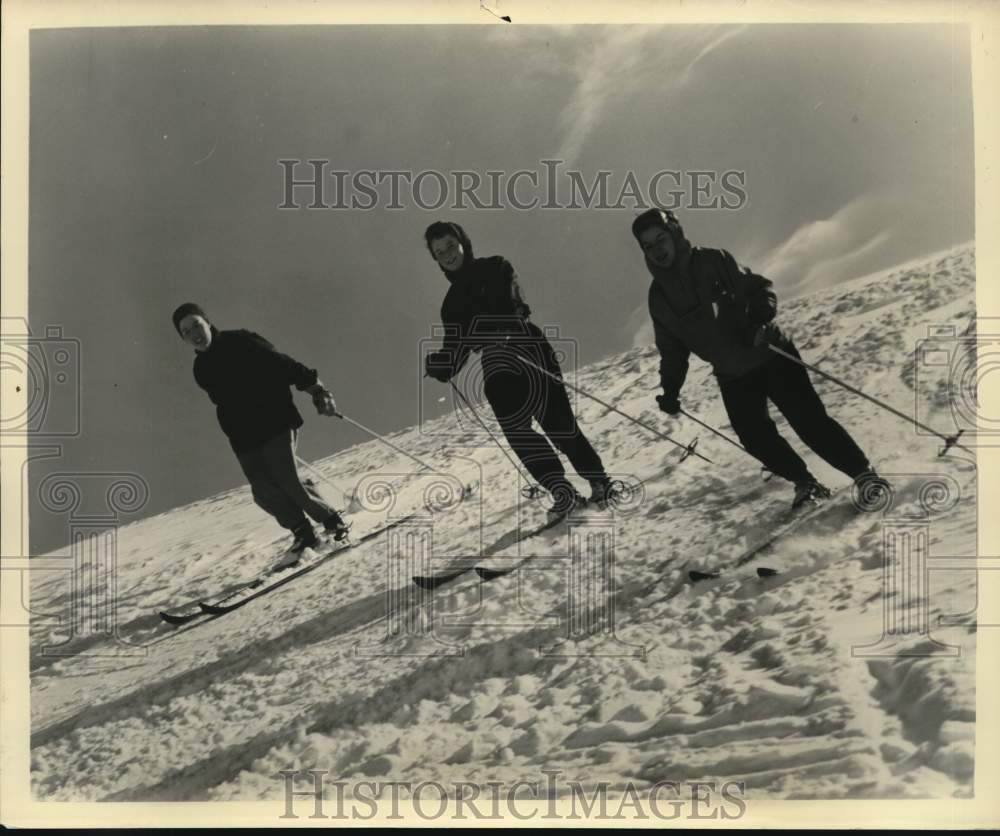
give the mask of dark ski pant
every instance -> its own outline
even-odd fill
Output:
[[[762,366],[739,378],[720,384],[721,394],[733,429],[746,449],[775,474],[796,483],[812,479],[806,463],[779,434],[768,412],[768,398],[774,403],[803,442],[830,465],[853,478],[871,469],[866,456],[842,426],[827,413],[809,378],[805,368],[782,356],[776,355]],[[785,349],[794,356],[800,356],[793,345]]]
[[[272,438],[260,447],[236,455],[249,482],[255,503],[274,518],[284,528],[294,530],[308,523],[305,514],[321,524],[337,512],[325,502],[312,484],[303,484],[297,470],[295,456],[297,441],[297,430],[291,429]]]
[[[552,491],[567,484],[565,470],[553,446],[565,455],[580,476],[589,481],[607,478],[601,459],[578,425],[565,386],[561,383],[524,364],[513,355],[513,351],[504,350],[504,354],[491,353],[490,357],[484,357],[485,395],[510,446],[532,476],[546,490]],[[562,377],[550,343],[539,341],[525,350],[526,359]],[[538,423],[544,434],[537,432],[532,425],[532,418]]]

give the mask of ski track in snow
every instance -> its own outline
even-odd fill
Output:
[[[975,573],[931,572],[926,605],[934,640],[960,648],[956,656],[927,655],[931,639],[916,633],[903,637],[907,656],[862,657],[850,649],[875,642],[882,633],[882,517],[834,503],[743,567],[733,565],[787,507],[791,488],[777,479],[767,482],[740,452],[683,419],[669,420],[655,409],[658,352],[647,345],[582,369],[569,379],[686,443],[696,436],[715,468],[693,457],[676,466],[679,451],[580,395],[573,395],[581,423],[613,474],[645,476],[641,503],[597,520],[614,534],[614,632],[567,639],[567,560],[531,566],[483,585],[472,572],[428,595],[408,582],[407,569],[384,535],[329,560],[308,574],[224,617],[171,628],[155,615],[226,589],[267,566],[288,542],[242,487],[136,523],[118,531],[116,620],[128,648],[100,636],[71,639],[51,617],[71,600],[63,575],[39,572],[32,576],[32,781],[36,797],[47,800],[215,800],[283,798],[279,769],[326,769],[330,778],[452,782],[538,780],[543,767],[561,769],[563,781],[643,787],[659,781],[739,780],[753,798],[962,797],[972,793],[975,716]],[[806,359],[908,412],[919,383],[922,419],[952,432],[941,369],[917,368],[913,348],[931,324],[953,323],[960,334],[974,321],[975,277],[971,244],[781,305],[779,320]],[[467,482],[481,481],[473,498],[434,516],[433,553],[439,567],[509,541],[514,524],[535,525],[544,511],[520,500],[512,467],[471,422],[450,416],[388,437]],[[976,542],[976,467],[960,453],[937,459],[938,443],[814,374],[829,411],[845,425],[912,506],[917,484],[908,474],[944,474],[961,487],[960,500],[931,525],[931,555],[973,555]],[[359,509],[351,486],[377,473],[399,490],[395,514],[419,508],[429,481],[374,441],[351,448],[315,465],[342,490],[320,482],[320,490],[350,511]],[[686,410],[717,427],[729,429],[709,368],[695,359],[683,395]],[[562,527],[501,551],[501,555],[566,555],[567,534]],[[394,617],[426,622],[432,611],[436,633],[384,641]],[[838,487],[847,480],[810,454],[807,461],[821,480]],[[690,568],[722,571],[720,579],[690,584]],[[356,532],[385,514],[363,513],[356,517]],[[797,450],[807,452],[777,414],[773,416]],[[775,577],[757,578],[757,565],[779,570]],[[358,656],[359,644],[384,654]]]

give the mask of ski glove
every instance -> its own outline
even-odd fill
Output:
[[[319,414],[329,416],[336,414],[336,404],[331,392],[324,387],[321,386],[312,392],[312,401]]]
[[[778,343],[783,337],[782,333],[778,327],[774,322],[769,322],[759,327],[754,335],[753,344],[756,347]]]
[[[425,363],[426,374],[442,383],[448,382],[452,376],[451,365],[451,357],[450,352],[438,351],[430,353],[427,357]]]
[[[664,393],[655,397],[661,411],[670,415],[678,415],[681,409],[678,396]]]

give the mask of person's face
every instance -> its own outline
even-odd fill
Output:
[[[662,268],[669,268],[673,262],[676,255],[676,247],[673,237],[667,229],[662,227],[650,227],[639,233],[639,240],[641,248],[651,263]]]
[[[204,351],[210,346],[212,339],[210,325],[206,319],[198,315],[192,314],[183,318],[179,324],[179,329],[182,339],[197,351]]]
[[[465,254],[462,245],[454,235],[446,235],[431,241],[431,251],[434,258],[443,269],[450,272],[456,271],[462,266]]]

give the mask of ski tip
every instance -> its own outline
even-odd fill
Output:
[[[451,573],[451,574],[436,576],[413,576],[411,580],[419,587],[426,590],[433,590],[456,578],[460,573]]]
[[[186,614],[174,614],[160,610],[159,616],[166,624],[177,625],[183,624],[202,614],[201,612],[190,613]]]
[[[475,567],[475,571],[481,579],[489,581],[497,578],[509,573],[507,571],[490,569],[486,567]]]
[[[689,570],[688,575],[691,582],[695,583],[706,580],[717,579],[721,576],[719,572],[703,572],[696,570]]]
[[[761,578],[770,577],[778,575],[777,570],[771,568],[765,567],[758,567],[756,571],[757,575]]]

